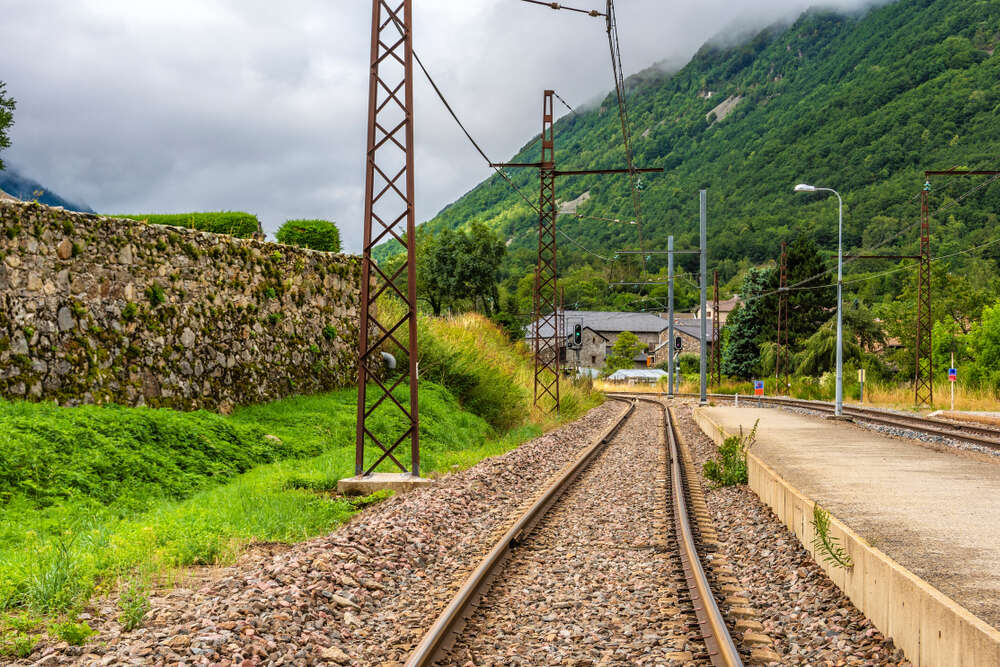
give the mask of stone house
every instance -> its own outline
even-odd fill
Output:
[[[740,302],[738,295],[726,300],[720,300],[719,305],[718,314],[720,318],[720,326],[724,326],[729,315],[739,304]],[[710,324],[715,313],[714,302],[710,300],[706,305],[707,316]],[[693,314],[691,318],[695,320],[699,320],[701,316],[700,306]],[[684,319],[679,316],[678,319]]]
[[[667,360],[665,344],[668,336],[668,321],[665,315],[646,313],[566,310],[560,316],[560,326],[567,339],[560,341],[560,361],[564,367],[602,369],[619,335],[626,330],[634,334],[646,349],[634,358],[634,367],[641,368],[647,367],[647,357],[652,357],[651,364],[655,365]],[[675,326],[675,330],[684,340],[684,351],[699,354],[700,325],[697,320],[674,320],[683,323]],[[569,346],[576,324],[581,324],[582,334],[581,348],[577,350]],[[531,346],[535,329],[533,323],[525,328],[526,342]],[[552,336],[551,327],[543,324],[540,334],[543,338]]]
[[[675,319],[674,328],[675,337],[681,339],[682,343],[680,354],[693,354],[700,357],[700,347],[701,323],[699,319]],[[668,362],[668,355],[671,348],[669,337],[669,328],[665,328],[661,333],[660,339],[653,351],[653,366]],[[710,356],[714,344],[712,323],[710,319],[706,326],[707,344],[707,351]]]

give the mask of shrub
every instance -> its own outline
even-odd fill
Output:
[[[341,251],[341,244],[339,231],[334,222],[323,220],[290,220],[285,222],[276,234],[278,242],[286,244],[308,248],[321,251],[337,253]]]
[[[71,645],[81,645],[90,636],[96,632],[86,623],[65,622],[54,624],[51,628],[52,633],[64,641]]]
[[[727,437],[719,448],[719,458],[705,462],[703,469],[706,478],[713,482],[718,486],[730,486],[747,483],[748,479],[747,470],[747,451],[755,441],[759,419],[749,434],[744,436],[741,428],[739,436]]]
[[[217,234],[226,234],[242,238],[250,238],[261,229],[257,216],[243,212],[227,212],[218,212],[169,214],[121,215],[115,217],[142,221],[152,224],[184,227]]]

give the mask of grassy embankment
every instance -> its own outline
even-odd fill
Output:
[[[914,410],[913,385],[905,385],[878,383],[865,383],[863,405],[900,410]],[[955,411],[1000,412],[1000,398],[989,390],[967,388],[959,384],[955,388]],[[810,378],[794,378],[790,394],[794,398],[833,401],[835,396],[835,387],[832,381],[822,383]],[[655,393],[666,392],[668,384],[664,381],[653,385],[627,385],[598,381],[593,385],[596,390],[606,392],[624,392]],[[753,382],[735,382],[726,380],[719,386],[709,386],[709,393],[738,394],[742,396],[753,396]],[[924,408],[920,412],[950,409],[951,399],[949,381],[934,383],[934,407]],[[845,383],[845,403],[859,403],[859,386],[856,381]],[[682,393],[697,393],[699,389],[697,377],[685,376],[677,392]],[[765,396],[786,395],[790,392],[778,392],[775,378],[765,379]]]
[[[339,478],[352,475],[356,391],[349,389],[316,396],[297,397],[242,409],[228,417],[208,413],[92,406],[66,409],[46,404],[0,402],[0,627],[0,652],[15,655],[27,652],[43,630],[68,639],[87,633],[72,622],[91,596],[120,588],[132,591],[132,603],[122,603],[123,618],[140,617],[146,587],[165,583],[187,565],[230,563],[248,544],[260,541],[296,542],[329,531],[373,499],[354,501],[330,494]],[[531,412],[529,387],[531,360],[482,317],[464,316],[445,319],[421,318],[421,453],[423,471],[432,474],[467,467],[488,456],[498,455],[562,421],[576,418],[602,399],[573,386],[566,387],[561,418]],[[398,425],[397,415],[385,405],[375,413],[375,430],[385,434]]]

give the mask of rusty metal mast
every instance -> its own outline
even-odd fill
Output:
[[[787,391],[789,383],[789,371],[790,363],[788,345],[788,320],[787,261],[787,243],[782,240],[779,267],[778,335],[776,355],[776,379],[780,380],[784,376],[784,385],[782,389]]]
[[[534,382],[534,405],[538,403],[547,394],[553,401],[552,409],[558,410],[560,404],[559,385],[558,287],[556,221],[554,142],[554,91],[546,90],[543,97],[542,154],[539,168],[540,180],[539,230],[537,259],[534,283],[534,301],[533,340],[535,361]],[[551,335],[543,339],[542,331],[551,331]]]
[[[542,152],[541,161],[537,163],[491,163],[491,167],[498,168],[517,167],[538,168],[540,176],[539,230],[537,261],[533,293],[534,316],[532,328],[534,359],[534,404],[538,405],[547,396],[551,401],[550,411],[559,409],[560,345],[558,321],[559,297],[557,259],[557,226],[558,209],[555,196],[555,182],[557,177],[587,175],[651,173],[662,173],[662,168],[597,169],[593,170],[561,171],[555,169],[554,130],[554,90],[545,90],[543,95]]]
[[[931,187],[928,180],[921,191],[920,256],[918,270],[918,296],[915,374],[915,406],[933,405],[933,376],[932,341],[933,319],[931,311],[931,269],[929,223],[929,207],[928,198]]]
[[[947,171],[925,171],[925,183],[921,192],[921,217],[920,250],[918,274],[918,300],[915,381],[915,402],[917,406],[933,406],[933,376],[932,341],[933,319],[931,308],[931,276],[930,223],[929,198],[931,190],[930,178],[936,176],[1000,176],[1000,171],[988,170],[965,171],[961,170],[949,170]]]
[[[388,458],[404,472],[419,476],[419,446],[414,194],[412,0],[401,0],[395,9],[385,0],[373,0],[362,280],[361,289],[361,325],[359,334],[357,419],[355,472],[356,476],[369,475]],[[372,259],[372,249],[380,243],[391,238],[403,245],[407,261],[391,273],[384,272]],[[401,426],[384,441],[368,427],[369,419],[383,404],[403,417],[391,421]],[[389,385],[382,372],[383,363],[381,354],[383,347],[402,350],[407,356],[408,367]],[[382,296],[399,298],[404,305],[400,316],[378,310],[378,301]],[[408,439],[410,450],[409,472],[394,453]],[[369,442],[377,446],[381,453],[369,466],[365,460],[365,446]],[[404,384],[408,386],[409,404],[397,399],[394,392]],[[368,402],[369,387],[377,398]]]
[[[720,306],[719,295],[718,272],[714,270],[713,275],[713,325],[712,364],[712,382],[717,388],[721,383],[721,350],[720,321]]]

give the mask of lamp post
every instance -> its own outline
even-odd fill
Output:
[[[843,355],[842,332],[842,273],[843,259],[842,246],[843,206],[842,199],[837,191],[829,188],[822,188],[804,184],[799,184],[794,187],[794,192],[830,192],[837,196],[839,216],[838,229],[838,262],[837,285],[836,372],[836,384],[835,417],[841,417],[843,412]]]

